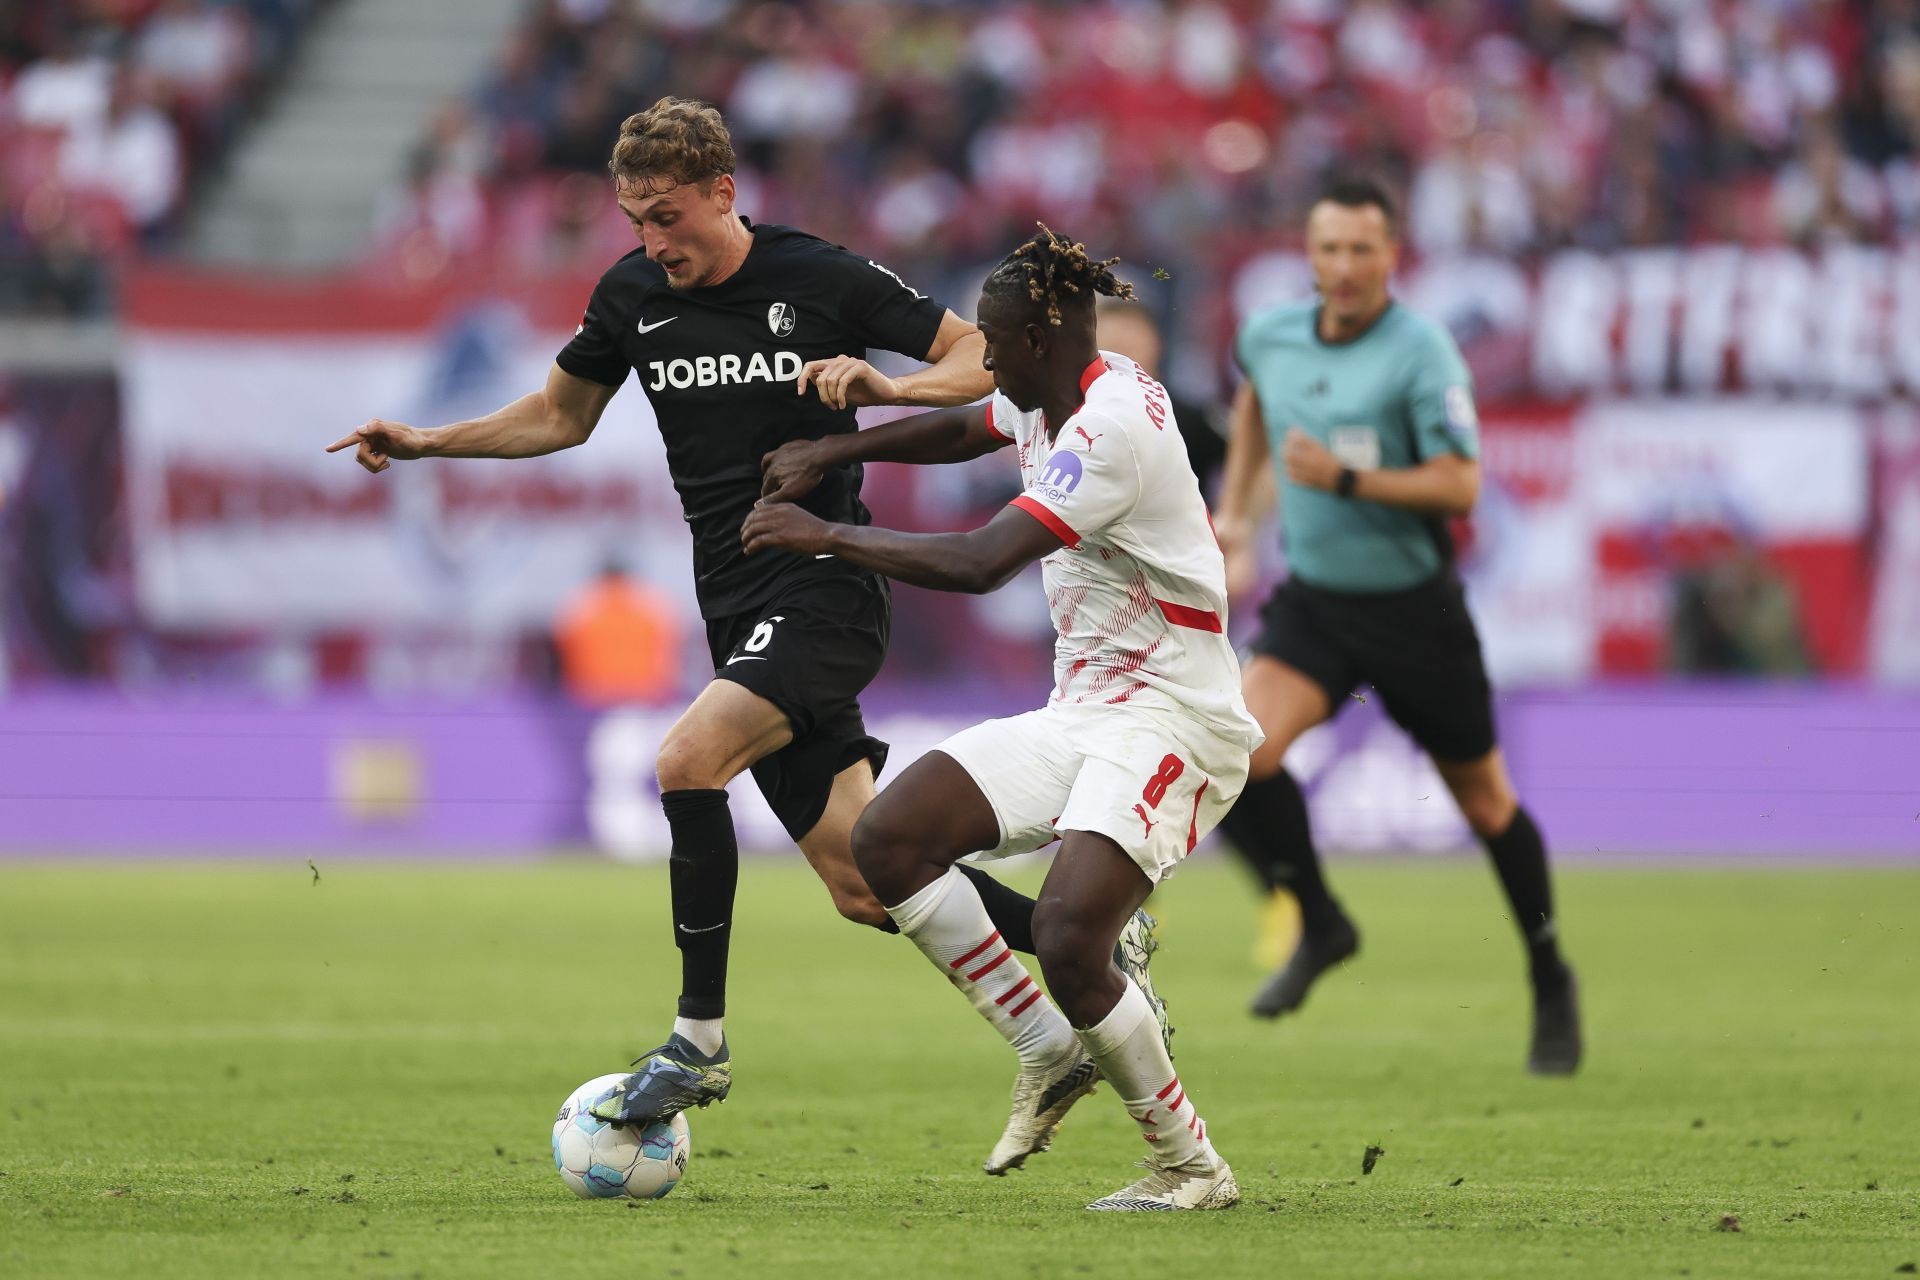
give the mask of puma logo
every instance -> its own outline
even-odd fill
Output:
[[[1075,425],[1073,429],[1075,433],[1079,435],[1086,440],[1090,450],[1096,440],[1105,434],[1089,435],[1080,425]]]
[[[1137,803],[1133,806],[1133,810],[1142,821],[1145,827],[1143,838],[1150,837],[1153,828],[1158,825],[1156,821],[1151,819],[1142,805]]]

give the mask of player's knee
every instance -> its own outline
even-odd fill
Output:
[[[851,866],[830,869],[822,876],[836,910],[845,919],[853,923],[875,928],[886,928],[891,918],[879,899]]]
[[[1511,823],[1517,806],[1517,799],[1508,789],[1490,784],[1483,784],[1464,788],[1456,798],[1462,813],[1474,833],[1483,839],[1496,837],[1506,830]]]
[[[891,917],[872,892],[863,885],[856,891],[846,887],[834,887],[831,891],[835,907],[843,918],[853,923],[879,929],[885,929],[891,921]]]
[[[1099,979],[1111,963],[1111,944],[1102,946],[1096,929],[1081,915],[1058,900],[1043,897],[1036,905],[1033,918],[1033,930],[1037,957],[1049,988],[1063,1008],[1074,1004],[1079,994]]]
[[[724,788],[731,779],[722,775],[723,771],[715,766],[712,756],[692,734],[674,733],[662,744],[656,756],[656,778],[662,792],[681,790]]]
[[[854,861],[872,894],[884,894],[900,877],[905,864],[913,860],[914,842],[912,835],[890,811],[894,807],[877,800],[863,811],[851,832],[851,848]]]
[[[1283,768],[1285,753],[1289,743],[1270,740],[1250,756],[1248,782],[1263,782],[1277,775]]]

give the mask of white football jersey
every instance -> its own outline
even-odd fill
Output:
[[[988,425],[1016,448],[1025,491],[1012,503],[1043,523],[1066,544],[1041,561],[1050,610],[1057,631],[1054,704],[1137,704],[1194,716],[1251,751],[1263,738],[1242,700],[1239,660],[1226,635],[1227,607],[1223,558],[1164,388],[1132,360],[1104,352],[1082,375],[1083,406],[1050,439],[1042,411],[1022,412],[996,390],[988,409]]]

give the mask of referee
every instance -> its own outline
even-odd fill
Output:
[[[1328,187],[1309,213],[1305,240],[1320,300],[1266,311],[1245,322],[1235,352],[1246,379],[1235,402],[1217,526],[1233,586],[1251,580],[1253,536],[1265,505],[1268,459],[1274,460],[1290,576],[1268,602],[1244,677],[1245,700],[1268,737],[1253,757],[1249,784],[1222,827],[1270,884],[1289,887],[1299,899],[1303,934],[1293,957],[1256,993],[1251,1011],[1270,1018],[1299,1008],[1318,976],[1358,952],[1358,931],[1323,882],[1301,789],[1281,761],[1302,732],[1334,715],[1361,684],[1379,695],[1389,715],[1429,754],[1473,831],[1485,844],[1526,945],[1535,1002],[1529,1069],[1544,1075],[1576,1071],[1582,1050],[1575,979],[1558,948],[1547,858],[1541,835],[1515,794],[1495,737],[1490,688],[1444,521],[1472,510],[1479,488],[1477,419],[1467,367],[1445,329],[1394,302],[1387,287],[1397,259],[1394,206],[1383,189],[1371,181],[1347,178]]]
[[[890,634],[890,594],[884,578],[830,557],[742,553],[740,528],[762,493],[762,459],[784,444],[856,431],[856,405],[964,406],[993,390],[979,331],[875,262],[790,227],[753,223],[735,212],[734,150],[722,116],[706,103],[668,97],[624,121],[610,163],[617,202],[641,244],[602,275],[574,338],[557,356],[544,388],[482,418],[428,430],[376,418],[328,448],[351,449],[369,472],[415,457],[530,457],[584,444],[613,396],[634,372],[652,404],[693,541],[696,585],[715,676],[667,734],[655,766],[671,837],[670,900],[683,980],[673,1032],[595,1113],[620,1122],[651,1120],[726,1097],[732,1066],[722,1027],[738,860],[726,785],[747,770],[848,919],[898,932],[852,863],[850,830],[870,799],[888,747],[867,734],[857,698],[884,661]],[[828,522],[867,524],[858,463],[830,467],[802,503]],[[972,868],[965,868],[1008,945],[1031,952],[1033,901]],[[932,366],[895,380],[862,358],[871,346],[896,351]],[[612,973],[612,995],[630,999]]]

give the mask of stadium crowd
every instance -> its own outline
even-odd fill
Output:
[[[289,51],[304,19],[321,0],[15,0],[0,6],[0,313],[86,315],[109,309],[106,267],[126,252],[163,245],[176,224],[193,175],[211,164]]]
[[[721,103],[741,140],[747,206],[891,257],[940,282],[945,269],[990,258],[1043,214],[1128,257],[1207,281],[1214,264],[1276,240],[1322,172],[1335,165],[1371,169],[1409,193],[1408,239],[1416,251],[1527,255],[1558,247],[1732,240],[1750,243],[1893,239],[1920,222],[1920,5],[1911,0],[1356,0],[1152,0],[876,3],[862,0],[534,0],[485,83],[436,114],[403,183],[389,195],[370,266],[425,262],[449,271],[483,254],[525,271],[596,267],[625,241],[603,198],[607,143],[622,117],[668,91]],[[88,312],[104,307],[101,264],[130,249],[164,246],[196,174],[218,154],[320,0],[21,0],[0,10],[0,311]]]
[[[1484,251],[1522,256],[1559,247],[1731,240],[1752,243],[1890,239],[1920,222],[1920,5],[1910,0],[1432,0],[1168,0],[1164,3],[754,3],[729,0],[539,0],[471,101],[447,105],[422,146],[412,187],[420,202],[395,201],[394,226],[438,228],[453,255],[497,249],[518,265],[599,265],[625,228],[603,214],[607,145],[621,117],[669,91],[722,104],[740,140],[747,206],[927,270],[995,255],[1043,214],[1134,261],[1195,270],[1298,224],[1301,200],[1334,165],[1369,168],[1409,193],[1409,239],[1418,252]]]

